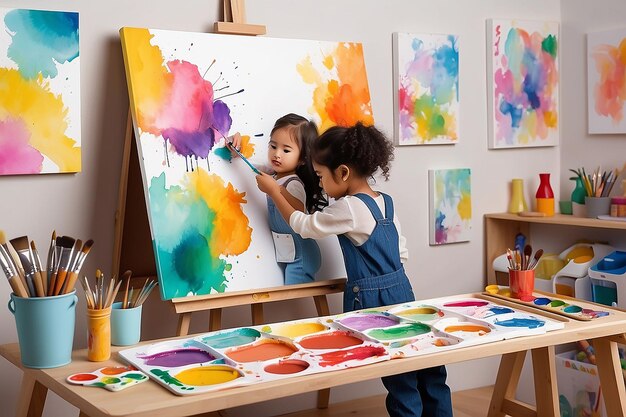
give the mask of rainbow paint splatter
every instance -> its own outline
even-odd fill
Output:
[[[491,65],[490,74],[490,88],[492,92],[489,97],[492,113],[490,124],[490,147],[497,148],[528,146],[553,146],[558,144],[559,133],[558,122],[559,96],[558,46],[558,24],[545,22],[527,22],[492,20],[490,30]]]
[[[397,70],[395,74],[396,111],[395,116],[396,133],[399,145],[456,143],[458,140],[459,100],[459,60],[458,37],[454,35],[442,35],[424,34],[418,35],[399,33],[394,35],[394,42]]]
[[[438,245],[459,242],[468,241],[471,228],[471,169],[450,169],[448,170],[429,170],[430,194],[430,245]]]
[[[80,91],[79,28],[78,13],[19,9],[0,9],[0,19],[3,31],[8,35],[0,41],[0,175],[37,174],[44,173],[77,172],[81,170],[80,126]]]

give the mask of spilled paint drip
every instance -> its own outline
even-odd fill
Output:
[[[186,349],[180,349],[162,352],[147,356],[137,356],[141,359],[143,359],[145,364],[149,366],[158,366],[172,368],[187,365],[212,361],[216,358],[207,351],[197,349],[184,348]]]
[[[398,324],[398,321],[388,316],[376,314],[363,314],[359,315],[349,316],[340,320],[339,323],[355,330],[361,331],[373,328],[382,328],[392,326]]]
[[[544,326],[545,322],[541,320],[532,318],[513,318],[506,320],[496,320],[494,324],[506,327],[523,327],[531,329],[538,328]]]
[[[353,360],[364,360],[369,358],[383,356],[387,354],[384,348],[373,346],[362,346],[344,350],[340,350],[326,353],[319,355],[320,360],[319,365],[325,367],[338,365],[345,362]]]
[[[216,349],[222,349],[235,346],[239,346],[253,342],[260,337],[260,332],[254,329],[248,328],[240,328],[233,331],[206,336],[201,338],[202,342]]]
[[[421,323],[412,323],[404,325],[391,327],[383,329],[374,329],[367,332],[367,335],[375,339],[383,341],[413,337],[419,335],[432,331],[428,325]]]

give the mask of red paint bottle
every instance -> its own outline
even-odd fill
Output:
[[[544,213],[548,216],[554,216],[554,194],[550,184],[550,173],[539,173],[540,181],[535,197],[536,201],[537,211]]]

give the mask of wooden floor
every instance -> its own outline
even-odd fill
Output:
[[[332,404],[326,409],[320,410],[316,409],[282,415],[281,417],[350,417],[357,415],[360,417],[376,417],[387,416],[385,405],[385,395],[379,395],[361,399]],[[453,408],[455,417],[483,417],[487,415],[493,387],[489,386],[480,388],[456,392],[452,393]]]

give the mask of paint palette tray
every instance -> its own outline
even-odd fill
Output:
[[[403,319],[421,322],[431,322],[446,317],[446,312],[437,307],[419,302],[411,302],[392,308],[387,312]]]
[[[185,395],[198,394],[248,384],[254,382],[254,378],[226,363],[224,358],[220,354],[194,339],[180,339],[153,344],[141,346],[118,352],[125,360],[142,370],[150,377],[177,395]]]
[[[412,339],[399,341],[390,343],[388,347],[392,359],[417,356],[446,350],[456,348],[459,344],[463,342],[463,339],[452,335],[443,334],[435,329],[433,331],[416,337]]]
[[[211,348],[216,350],[229,348],[243,345],[251,343],[261,338],[263,334],[258,330],[253,328],[243,327],[242,328],[238,328],[214,332],[204,334],[195,338],[196,341]]]
[[[523,300],[503,295],[499,292],[495,293],[488,293],[486,295],[518,304],[526,305],[535,308],[553,313],[576,320],[587,321],[601,318],[610,315],[610,311],[599,309],[595,309],[584,308],[576,304],[576,300],[565,300],[549,294],[535,294],[531,297]]]
[[[66,380],[69,384],[104,388],[110,391],[119,391],[143,382],[148,381],[148,376],[131,365],[126,367],[103,367],[89,373],[79,373],[68,376]]]

